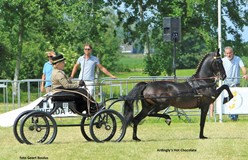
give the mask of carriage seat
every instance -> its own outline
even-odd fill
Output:
[[[55,112],[58,108],[62,108],[63,110],[64,105],[68,105],[68,108],[74,113],[84,116],[88,116],[89,115],[85,115],[81,113],[81,112],[77,110],[76,101],[75,102],[76,98],[75,95],[71,94],[67,94],[65,93],[61,94],[57,93],[58,94],[55,94],[48,97],[51,97],[51,100],[53,104],[53,107],[52,112]]]
[[[66,101],[75,101],[75,95],[71,94],[62,94],[64,95],[57,93],[59,94],[55,94],[50,96],[52,101],[54,102],[57,101],[63,101],[61,102]]]

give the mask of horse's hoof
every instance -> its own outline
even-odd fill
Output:
[[[132,139],[138,142],[140,142],[142,140],[140,139],[136,137]]]
[[[208,139],[208,137],[202,136],[200,136],[200,139]]]
[[[223,104],[227,103],[229,100],[229,98],[228,97],[224,97],[223,102]]]
[[[166,119],[165,121],[168,126],[170,126],[171,122],[171,119]]]

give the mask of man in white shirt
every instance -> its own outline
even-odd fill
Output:
[[[226,57],[222,58],[223,64],[227,77],[224,81],[224,84],[226,84],[230,86],[231,87],[239,87],[240,85],[240,68],[241,70],[243,75],[242,78],[244,78],[246,81],[248,78],[247,71],[241,58],[235,55],[232,48],[228,46],[229,47],[225,47],[225,56]],[[230,115],[230,118],[235,121],[238,119],[238,115]]]
[[[81,68],[79,76],[79,80],[84,80],[88,90],[89,90],[90,94],[93,95],[94,89],[95,70],[96,65],[101,71],[107,75],[112,78],[117,78],[111,74],[103,65],[101,65],[98,58],[92,55],[91,56],[92,50],[92,46],[89,44],[85,44],[84,47],[84,55],[80,56],[77,61],[73,68],[71,75],[71,78],[73,78],[79,66],[81,66]]]

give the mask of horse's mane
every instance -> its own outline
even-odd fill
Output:
[[[193,77],[198,74],[204,61],[210,54],[210,53],[206,54],[205,55],[198,64],[196,71],[196,73],[191,77]]]

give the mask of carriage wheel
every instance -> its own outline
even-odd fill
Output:
[[[36,143],[40,144],[42,143],[49,144],[53,142],[57,134],[57,126],[55,121],[53,117],[49,114],[45,112],[41,111],[34,111],[30,113],[22,120],[20,127],[20,133],[23,140],[26,144],[36,144]]]
[[[90,125],[90,132],[93,139],[97,142],[111,141],[120,142],[123,138],[125,134],[126,130],[126,122],[122,115],[118,112],[114,110],[110,109],[105,109],[107,110],[103,110],[95,114],[92,119]]]
[[[13,127],[13,132],[15,137],[20,143],[24,143],[21,137],[20,136],[20,131],[19,133],[20,129],[20,123],[21,121],[24,117],[26,115],[32,111],[34,110],[28,110],[26,111],[25,111],[18,115],[19,116],[15,119]]]
[[[83,117],[81,121],[81,122],[80,126],[81,132],[84,138],[88,141],[93,141],[91,137],[90,136],[89,125],[90,127],[90,118],[88,117]]]

